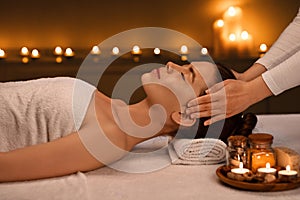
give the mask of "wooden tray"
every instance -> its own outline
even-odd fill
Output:
[[[257,191],[267,192],[268,191],[281,191],[294,189],[300,186],[300,178],[299,178],[291,183],[252,183],[241,181],[234,180],[227,177],[224,170],[221,169],[226,166],[222,166],[217,169],[216,173],[220,180],[224,183],[235,188],[246,190]]]

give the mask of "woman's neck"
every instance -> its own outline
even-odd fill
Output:
[[[112,110],[113,116],[117,124],[122,131],[127,135],[128,143],[134,146],[139,143],[148,139],[161,135],[166,134],[177,129],[173,122],[169,119],[170,114],[166,113],[165,109],[157,105],[151,105],[147,99],[147,98],[142,101],[136,104],[128,105],[124,102],[120,100],[112,100]]]

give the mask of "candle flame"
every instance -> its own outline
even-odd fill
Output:
[[[136,54],[140,53],[140,47],[138,45],[134,45],[136,46],[133,46],[132,51],[135,55]]]
[[[5,51],[1,49],[0,50],[0,57],[2,57],[0,58],[5,57]]]
[[[266,168],[269,169],[271,168],[269,167],[271,167],[269,162],[266,163]]]
[[[155,56],[156,55],[160,54],[160,49],[159,48],[155,48],[154,51]]]
[[[259,45],[261,46],[259,47],[261,52],[266,52],[268,47],[267,46],[267,45],[263,43],[264,44]]]
[[[119,48],[117,47],[113,47],[112,51],[113,55],[118,55],[119,53]]]
[[[180,50],[182,54],[186,54],[188,51],[188,47],[186,45],[182,45],[180,49]]]
[[[224,26],[224,20],[220,19],[216,21],[217,26],[221,28],[222,27]]]
[[[242,41],[243,40],[248,40],[249,38],[249,33],[247,31],[243,31],[241,34]]]
[[[56,46],[58,47],[55,47],[54,51],[55,55],[62,55],[63,53],[63,51],[61,47],[60,46]]]
[[[286,168],[286,169],[289,173],[291,170],[290,165],[287,165]]]
[[[229,40],[233,42],[234,41],[236,41],[236,35],[233,33],[232,32],[229,36]]]
[[[233,16],[231,17],[235,16],[237,12],[234,6],[230,6],[227,11],[229,16]]]

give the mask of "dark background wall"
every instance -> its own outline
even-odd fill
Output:
[[[7,58],[0,61],[0,81],[11,81],[50,76],[75,76],[79,67],[92,46],[98,44],[109,37],[123,31],[134,28],[151,26],[168,28],[184,33],[209,49],[213,49],[213,41],[212,22],[221,17],[223,12],[231,5],[239,6],[243,11],[243,27],[252,34],[254,41],[254,48],[258,48],[259,43],[273,44],[280,34],[296,15],[300,5],[299,0],[191,0],[184,1],[174,0],[81,0],[76,1],[66,0],[48,0],[42,1],[30,0],[24,1],[12,0],[8,1],[0,0],[0,17],[1,21],[0,32],[0,48],[5,49],[8,54]],[[296,88],[276,97],[269,98],[253,106],[247,110],[259,113],[291,113],[300,112],[299,95],[300,88]],[[106,83],[98,88],[108,95],[122,69],[133,66],[132,60],[125,58],[118,63],[116,70],[105,77]],[[244,71],[257,59],[256,55],[246,58],[213,58],[217,61],[221,61],[225,65],[239,71]],[[56,45],[73,48],[77,54],[73,59],[64,59],[63,63],[56,64],[51,56],[52,50]],[[42,54],[40,59],[31,61],[27,64],[22,64],[18,52],[23,45],[31,48],[39,48]],[[140,92],[137,92],[137,99],[140,98]]]

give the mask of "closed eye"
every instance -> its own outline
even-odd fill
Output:
[[[193,83],[196,75],[194,70],[191,66],[189,69],[192,74],[192,81]]]
[[[181,73],[181,76],[184,81],[185,81],[185,77],[183,73]]]

